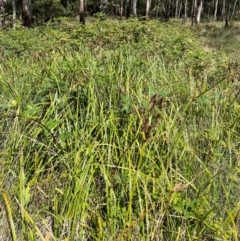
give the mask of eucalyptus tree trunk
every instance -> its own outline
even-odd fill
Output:
[[[226,0],[222,0],[222,12],[221,13],[222,17],[222,21],[224,21],[225,14],[226,8],[225,10],[226,6]]]
[[[201,15],[203,4],[203,0],[200,0],[199,3],[198,7],[197,8],[196,20],[196,24],[199,24],[200,23]]]
[[[179,4],[179,0],[176,0],[175,5],[175,18],[178,18],[178,12]]]
[[[217,17],[218,4],[218,0],[215,0],[214,13],[214,21],[216,21]]]
[[[15,29],[16,15],[16,4],[15,0],[12,0],[12,10],[13,14],[12,19],[13,24],[12,22],[13,28],[14,29]]]
[[[179,6],[178,13],[177,17],[180,18],[181,17],[182,5],[182,1],[181,1]]]
[[[84,0],[80,0],[79,3],[79,20],[81,24],[85,25],[85,13],[84,4]]]
[[[232,12],[231,16],[230,21],[231,22],[235,12],[237,2],[239,1],[237,0],[235,0]]]
[[[137,17],[137,0],[132,0],[132,12],[134,17]]]
[[[31,23],[31,15],[30,11],[29,4],[28,0],[22,0],[22,16],[23,26],[28,27],[30,27]]]
[[[119,5],[119,11],[120,17],[120,21],[122,21],[123,11],[123,7],[124,1],[122,0],[120,0]]]
[[[150,19],[149,15],[151,6],[151,0],[146,0],[146,20],[149,20]]]
[[[186,0],[185,0],[184,7],[184,22],[188,21],[187,20],[187,5],[188,1]]]

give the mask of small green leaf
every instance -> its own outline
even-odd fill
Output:
[[[208,105],[210,104],[210,102],[206,96],[201,96],[197,98],[197,102],[201,104]]]
[[[129,110],[131,106],[133,103],[132,99],[131,98],[131,97],[125,95],[121,95],[121,99],[123,104],[122,108],[122,112],[123,111],[129,112]]]
[[[158,91],[155,87],[151,86],[149,88],[149,92],[150,96],[152,96],[158,93]]]
[[[71,132],[65,132],[60,135],[60,140],[63,141],[64,141],[73,135],[72,134]]]
[[[30,201],[31,197],[30,193],[30,189],[29,184],[28,184],[24,191],[24,205],[28,205]]]
[[[41,112],[41,108],[38,106],[33,105],[35,104],[29,103],[26,105],[26,109],[23,113],[23,116],[27,118],[36,118],[38,117],[40,112]]]
[[[61,120],[59,119],[52,119],[50,120],[46,123],[46,127],[51,130],[52,130],[58,126],[61,122]]]
[[[114,177],[115,181],[121,182],[121,177],[120,179],[119,175],[115,174]]]
[[[158,94],[163,97],[167,97],[169,95],[170,91],[165,89],[163,89],[159,91]]]

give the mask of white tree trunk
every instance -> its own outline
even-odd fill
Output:
[[[178,16],[176,17],[180,18],[182,9],[182,2],[181,0],[178,12]]]
[[[146,20],[149,20],[149,16],[151,4],[151,0],[146,0]]]
[[[176,0],[175,7],[175,18],[178,18],[178,12],[179,0]]]
[[[123,5],[124,1],[122,0],[120,0],[119,5],[120,21],[121,20],[122,22],[123,10]]]
[[[184,22],[188,21],[187,20],[187,0],[185,0],[184,7]]]
[[[132,9],[134,17],[137,17],[137,0],[133,0],[132,3]]]
[[[214,17],[214,21],[216,21],[217,17],[218,4],[218,0],[215,0],[215,4]]]
[[[13,29],[15,29],[16,15],[16,4],[15,0],[12,0],[12,10],[13,14],[12,18],[13,24]]]
[[[202,8],[203,4],[203,0],[200,0],[199,4],[197,8],[196,20],[196,24],[199,24],[200,23]]]

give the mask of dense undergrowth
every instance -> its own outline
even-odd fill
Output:
[[[125,22],[97,21],[86,26],[80,26],[65,21],[47,26],[26,30],[7,30],[0,33],[1,56],[0,61],[0,144],[0,208],[1,216],[0,235],[1,240],[186,240],[239,240],[239,209],[240,141],[239,65],[222,52],[211,50],[206,52],[200,42],[200,35],[186,26],[174,23],[163,24],[155,21],[145,22],[130,20]]]

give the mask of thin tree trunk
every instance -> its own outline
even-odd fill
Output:
[[[80,0],[79,3],[79,20],[81,24],[85,25],[85,17],[84,4],[84,0]]]
[[[178,10],[179,0],[176,0],[175,7],[175,18],[178,18]]]
[[[149,20],[150,16],[149,18],[149,15],[151,4],[151,0],[146,0],[146,20]]]
[[[22,14],[23,26],[28,27],[30,27],[31,23],[30,10],[29,12],[28,0],[22,0]]]
[[[136,17],[137,17],[137,0],[132,0],[132,8],[133,16]]]
[[[184,22],[188,21],[187,20],[187,0],[185,0],[184,7]]]
[[[227,10],[225,14],[225,27],[228,27],[229,26],[229,22],[230,8],[230,0],[228,0],[227,5]]]
[[[239,0],[235,0],[233,10],[231,16],[230,21],[231,23],[234,13],[235,13],[236,5],[238,1]]]
[[[13,25],[13,29],[15,29],[16,15],[16,4],[15,0],[12,0],[12,10],[13,14],[12,19],[13,24],[11,25]]]
[[[215,0],[215,4],[214,15],[214,21],[216,21],[217,17],[218,4],[218,0]]]
[[[192,5],[192,9],[191,13],[192,11],[191,16],[192,14],[191,18],[192,16],[191,26],[193,26],[196,21],[196,1],[198,0],[193,0]]]
[[[223,0],[222,5],[222,14],[221,12],[222,16],[222,21],[224,21],[225,13],[226,4],[226,0]]]
[[[200,0],[200,2],[197,8],[196,23],[197,24],[201,23],[200,22],[202,9],[203,4],[203,0]]]
[[[181,16],[182,6],[182,2],[181,0],[178,12],[178,16],[176,17],[180,18]]]
[[[119,9],[120,17],[120,21],[122,21],[123,11],[123,0],[120,0],[119,4],[120,3]]]

